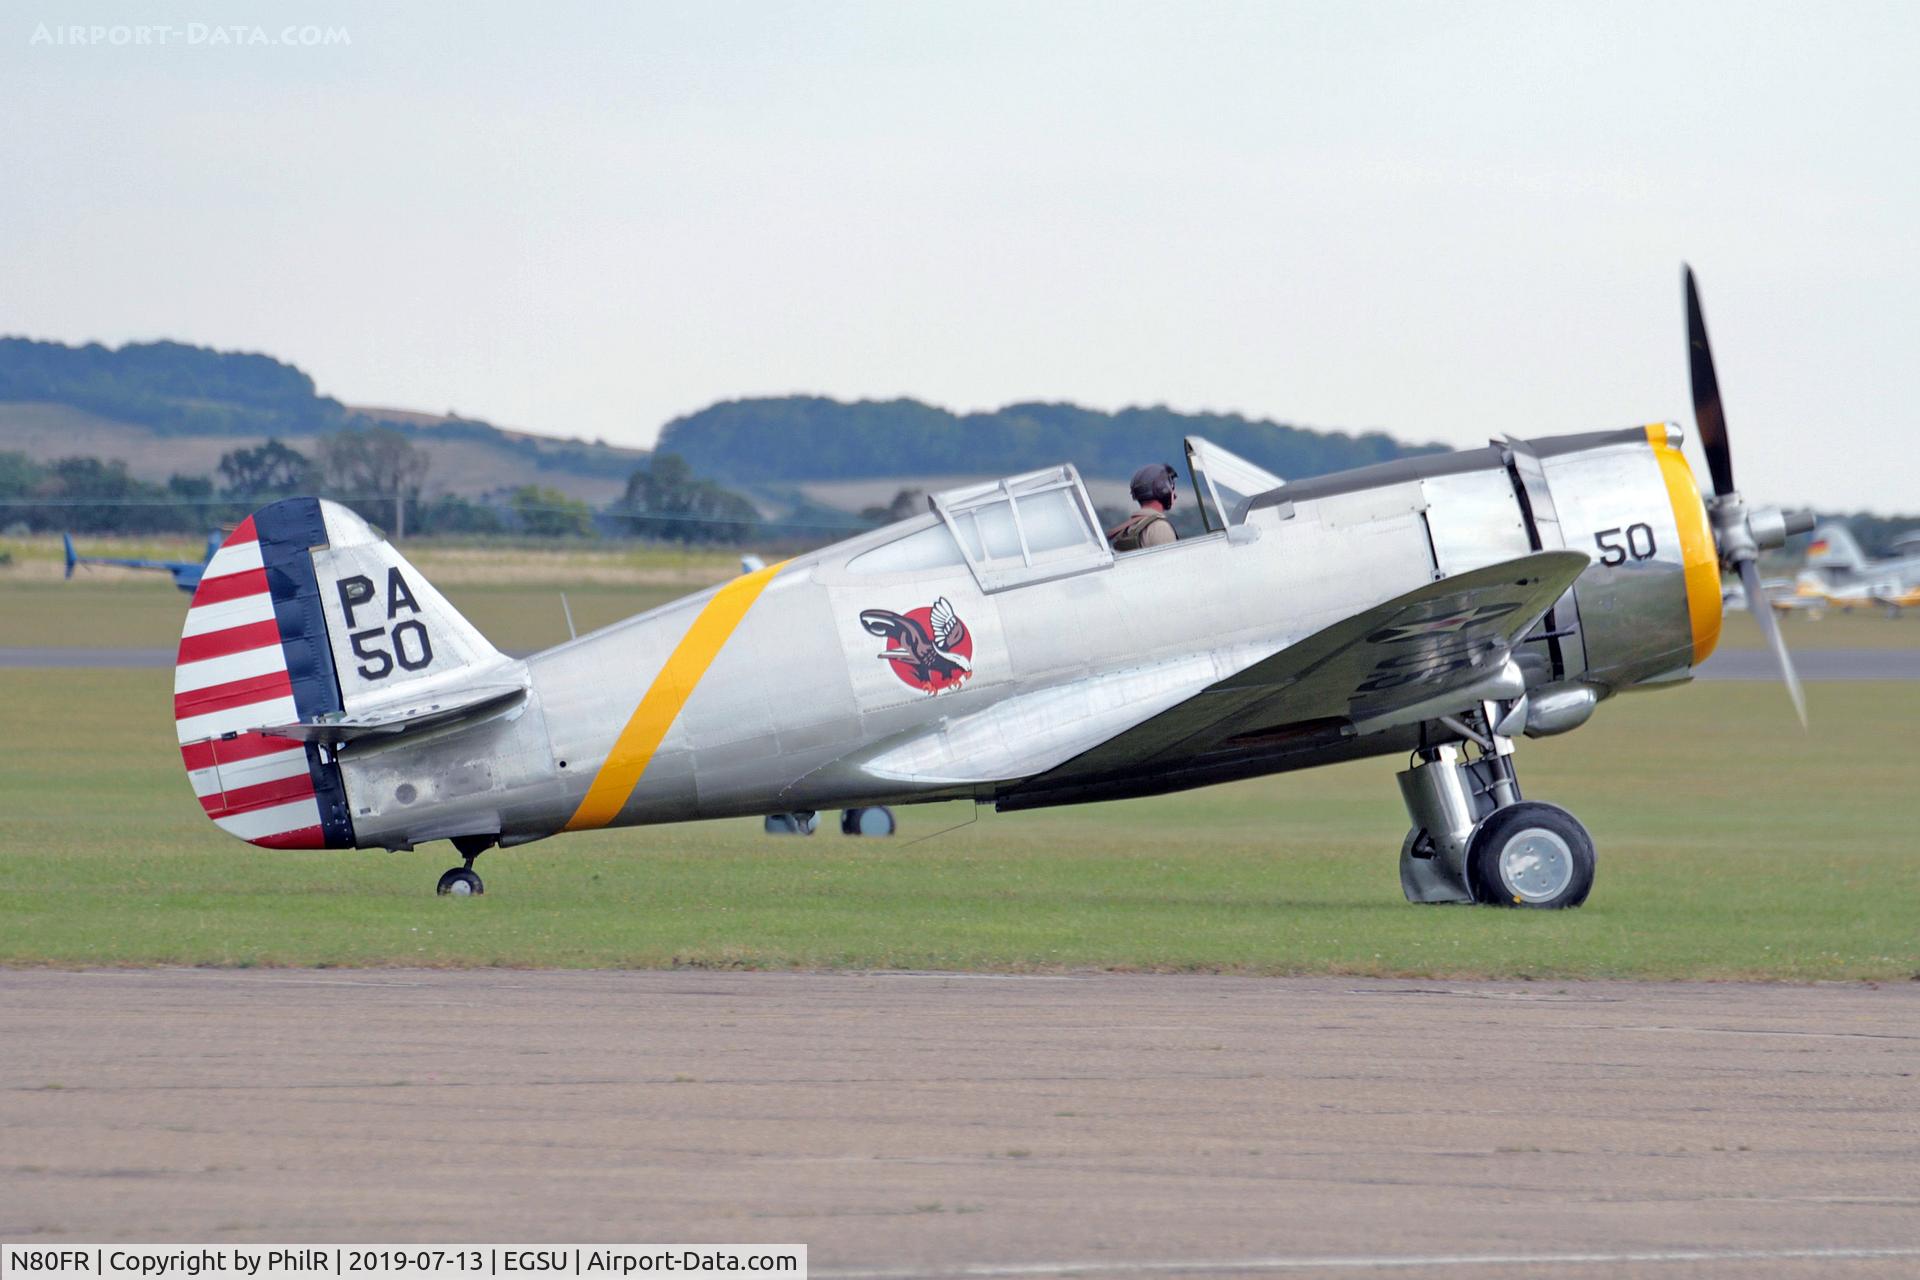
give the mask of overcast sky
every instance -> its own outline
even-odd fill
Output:
[[[1598,4],[599,5],[108,3],[9,0],[0,36],[0,332],[76,342],[163,338],[265,352],[298,364],[342,401],[462,413],[529,429],[646,445],[666,420],[724,397],[793,392],[919,398],[963,410],[1029,399],[1218,410],[1455,444],[1674,419],[1691,429],[1679,277],[1683,257],[1699,270],[1742,487],[1754,499],[1920,510],[1910,437],[1920,393],[1920,145],[1913,130],[1920,5]],[[73,41],[68,26],[171,26],[164,44]],[[248,23],[247,41],[218,40],[222,23]]]

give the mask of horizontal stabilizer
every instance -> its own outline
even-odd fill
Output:
[[[428,729],[502,710],[523,700],[527,691],[523,684],[470,686],[430,700],[411,701],[362,709],[353,714],[337,714],[310,721],[299,721],[262,727],[262,732],[277,737],[318,743],[337,744],[359,739]]]

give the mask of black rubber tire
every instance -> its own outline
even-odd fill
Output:
[[[883,805],[843,810],[841,820],[842,833],[849,836],[875,838],[892,836],[897,831],[897,825],[891,810]],[[875,830],[862,830],[867,825],[876,826]]]
[[[1597,856],[1591,836],[1573,815],[1553,804],[1524,801],[1496,810],[1473,833],[1466,858],[1469,885],[1477,903],[1537,909],[1566,909],[1581,906],[1591,892],[1597,868]],[[1533,830],[1545,830],[1564,844],[1572,863],[1569,880],[1549,897],[1534,900],[1517,892],[1503,878],[1500,868],[1501,853],[1512,841]]]
[[[480,877],[473,870],[463,867],[456,867],[445,872],[440,879],[436,890],[437,894],[444,896],[478,896],[485,893],[484,885]]]

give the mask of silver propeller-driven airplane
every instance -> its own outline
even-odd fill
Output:
[[[1010,810],[1146,795],[1369,756],[1409,755],[1399,784],[1412,824],[1399,863],[1408,900],[1572,907],[1587,898],[1596,868],[1591,836],[1565,809],[1523,798],[1513,764],[1514,740],[1575,729],[1611,694],[1681,681],[1713,650],[1721,627],[1720,566],[1742,574],[1798,706],[1797,688],[1753,562],[1808,522],[1738,496],[1703,322],[1689,272],[1687,302],[1696,418],[1715,490],[1704,502],[1669,424],[1527,441],[1389,463],[1289,484],[1195,437],[1186,448],[1209,533],[1120,556],[1109,549],[1081,479],[1071,465],[937,494],[927,514],[785,561],[521,660],[498,652],[394,549],[347,508],[312,498],[275,502],[240,524],[205,569],[180,644],[175,703],[180,746],[201,805],[222,829],[266,848],[402,848],[449,839],[466,861],[441,877],[441,892],[481,893],[472,863],[481,850],[603,827],[969,799]]]
[[[1868,559],[1846,525],[1835,523],[1816,527],[1808,547],[1807,566],[1802,575],[1816,601],[1843,609],[1875,605],[1894,615],[1908,608],[1920,607],[1920,536],[1910,533],[1895,539],[1891,558]]]

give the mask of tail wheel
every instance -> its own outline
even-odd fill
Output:
[[[1472,837],[1467,856],[1468,872],[1475,899],[1483,903],[1540,909],[1562,909],[1580,906],[1591,892],[1598,860],[1590,834],[1570,813],[1554,805],[1525,801],[1498,809],[1481,824]]]

